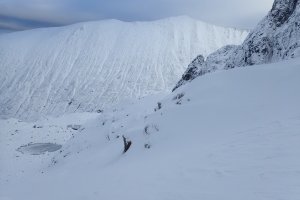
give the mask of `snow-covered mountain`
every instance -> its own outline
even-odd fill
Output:
[[[272,9],[268,14],[246,38],[242,45],[224,47],[208,56],[207,61],[197,62],[201,56],[201,55],[189,65],[181,80],[176,85],[175,89],[199,76],[213,71],[253,65],[275,62],[300,56],[300,0],[275,0]]]
[[[179,200],[186,199],[197,200],[201,199],[210,200],[296,200],[300,199],[300,150],[299,146],[300,114],[300,58],[292,58],[297,57],[298,31],[297,26],[290,25],[299,11],[299,1],[276,0],[272,10],[258,27],[269,27],[260,32],[260,28],[255,29],[241,46],[232,45],[226,46],[211,54],[205,60],[206,54],[198,56],[190,65],[182,80],[181,86],[172,93],[145,97],[109,108],[100,113],[75,113],[53,118],[48,117],[34,122],[27,122],[16,119],[0,119],[0,200],[17,200],[21,199],[40,200],[97,199],[114,200],[118,199],[131,200]],[[60,87],[65,89],[65,101],[70,92],[64,86],[70,76],[75,80],[73,85],[67,85],[73,91],[72,95],[89,90],[92,82],[99,83],[92,88],[102,87],[96,76],[92,79],[86,78],[103,72],[91,71],[84,71],[84,64],[91,52],[78,44],[85,46],[76,34],[84,34],[89,26],[82,24],[66,28],[49,29],[54,32],[53,36],[46,30],[18,33],[34,40],[44,41],[44,35],[52,36],[56,42],[57,37],[73,28],[78,31],[68,40],[52,46],[48,44],[54,57],[44,67],[47,77],[40,71],[34,73],[34,79],[29,76],[34,70],[21,73],[11,71],[11,74],[21,74],[10,81],[11,89],[6,80],[6,89],[11,92],[25,88],[24,94],[29,94],[33,104],[42,102],[41,91],[37,94],[30,83],[34,82],[41,90],[48,87],[47,94],[56,91],[47,102],[54,108],[65,108],[56,105],[56,94],[60,94]],[[61,57],[55,52],[58,45],[68,57],[63,59],[63,63],[68,64],[73,56],[78,59],[68,67],[56,71],[55,63],[61,63]],[[158,22],[129,24],[113,21],[124,26],[138,26],[155,28],[158,24],[171,22],[167,20]],[[128,35],[117,36],[115,51],[119,52],[119,43],[126,44]],[[150,76],[143,71],[138,73],[130,71],[122,79],[128,79],[129,75],[140,78]],[[44,46],[35,45],[40,48],[32,47],[37,55],[44,55]],[[205,74],[220,69],[227,69],[229,64],[236,62],[232,70],[220,70],[216,73]],[[69,41],[77,49],[75,55],[69,53],[75,51],[71,47],[63,49]],[[111,70],[107,77],[118,79],[113,68],[107,68]],[[267,45],[275,41],[283,46],[278,49]],[[111,85],[104,85],[106,90],[114,89],[113,80],[107,79]],[[186,40],[191,37],[184,34],[185,42],[178,46],[193,45]],[[28,57],[28,64],[39,66],[40,60],[31,61]],[[156,40],[152,40],[153,45],[164,48],[171,45],[159,45]],[[19,41],[19,47],[28,46],[25,39]],[[145,44],[141,38],[138,43],[130,44],[136,49],[139,43]],[[12,60],[17,63],[24,60],[21,56]],[[285,38],[285,33],[290,27],[293,31]],[[10,41],[20,35],[9,34]],[[73,106],[77,102],[75,98],[67,106]],[[13,65],[25,70],[27,65]],[[12,52],[16,48],[7,45],[12,49],[0,52]],[[125,53],[119,59],[135,54]],[[82,101],[86,100],[91,96],[82,96]],[[152,36],[147,30],[143,36]],[[27,111],[15,112],[21,116]],[[166,34],[153,31],[157,36]],[[160,81],[155,75],[151,80]],[[26,108],[31,111],[25,103],[21,108]],[[155,52],[147,51],[151,57]],[[144,57],[145,52],[135,58]],[[47,112],[57,112],[47,108]],[[161,38],[158,42],[167,42]],[[123,68],[117,68],[119,74]],[[244,68],[239,66],[254,65]],[[193,79],[190,84],[183,84]],[[137,39],[142,35],[134,35]],[[267,62],[270,64],[254,64]],[[7,72],[7,80],[11,78]]]
[[[44,115],[59,115],[65,113],[89,111],[96,111],[118,103],[124,99],[137,98],[152,94],[168,91],[174,86],[192,59],[199,54],[206,56],[224,45],[233,44],[241,44],[249,32],[228,28],[224,28],[211,25],[185,17],[177,17],[153,22],[136,22],[128,23],[112,20],[76,24],[65,27],[40,29],[1,35],[0,40],[0,118],[15,117],[25,119],[35,119]]]
[[[300,125],[300,95],[299,91],[300,79],[300,58],[292,60],[273,64],[241,68],[215,73],[207,74],[180,88],[173,93],[163,98],[157,97],[145,98],[131,104],[124,104],[114,110],[106,110],[100,114],[77,114],[56,119],[49,119],[32,123],[22,122],[14,119],[0,120],[0,133],[1,137],[0,150],[0,199],[61,200],[76,199],[135,200],[198,199],[213,200],[258,200],[295,200],[300,199],[300,160],[299,135]],[[132,142],[129,150],[124,155],[122,135]],[[44,152],[54,150],[62,146],[57,152]]]

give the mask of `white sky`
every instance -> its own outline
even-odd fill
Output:
[[[0,0],[0,28],[18,29],[31,28],[45,26],[61,25],[84,21],[114,18],[125,21],[140,21],[158,19],[172,16],[183,15],[188,15],[197,19],[220,25],[241,28],[252,28],[271,8],[273,0]]]

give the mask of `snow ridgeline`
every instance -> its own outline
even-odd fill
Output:
[[[231,69],[236,67],[240,67],[276,62],[287,59],[295,58],[300,56],[300,0],[275,0],[272,9],[268,14],[246,38],[242,45],[235,46],[233,45],[226,46],[209,55],[205,61],[203,56],[199,55],[188,67],[181,80],[178,82],[173,91],[185,83],[190,81],[199,76],[218,70]]]
[[[249,32],[228,28],[223,28],[208,24],[186,17],[176,17],[168,19],[150,22],[136,22],[128,23],[112,20],[76,24],[64,27],[40,29],[1,35],[0,40],[0,117],[5,118],[14,117],[29,120],[35,119],[47,115],[57,116],[65,113],[82,112],[93,112],[119,103],[125,99],[137,98],[152,94],[170,91],[179,79],[192,59],[199,54],[208,55],[222,46],[229,44],[241,44]]]
[[[107,110],[102,113],[77,114],[57,119],[50,119],[34,123],[19,122],[15,120],[0,120],[1,130],[0,157],[3,161],[0,167],[0,199],[62,200],[69,199],[98,199],[113,200],[117,199],[132,200],[200,199],[213,200],[219,199],[242,200],[262,199],[267,200],[281,199],[286,200],[299,199],[300,177],[300,150],[299,146],[300,136],[300,95],[299,91],[300,79],[300,58],[288,61],[212,73],[197,79],[163,98],[157,97],[145,98],[134,103],[124,104],[113,110]],[[20,153],[14,150],[31,142],[57,143],[63,146],[59,151],[35,156]],[[130,149],[123,155],[123,135],[132,142]],[[67,129],[69,124],[81,125],[81,130]]]

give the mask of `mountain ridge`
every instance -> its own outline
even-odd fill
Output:
[[[208,56],[207,60],[195,66],[192,62],[173,90],[201,75],[218,70],[229,69],[237,67],[241,67],[275,62],[300,56],[300,0],[275,0],[272,8],[264,19],[257,25],[255,29],[251,31],[245,40],[241,45],[229,48],[225,50],[226,47],[218,50],[212,54]],[[185,78],[189,76],[189,80]]]
[[[5,118],[14,117],[29,120],[34,120],[46,115],[52,115],[57,116],[64,113],[83,112],[93,112],[116,104],[125,99],[137,98],[162,92],[169,92],[184,71],[187,64],[199,53],[206,55],[227,44],[240,44],[249,32],[228,28],[224,28],[207,24],[185,17],[176,18],[151,22],[123,22],[115,20],[109,20],[76,24],[65,27],[45,28],[0,35],[0,117]]]

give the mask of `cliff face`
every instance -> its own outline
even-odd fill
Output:
[[[232,55],[231,61],[225,65],[225,68],[229,68],[274,62],[284,59],[293,58],[299,56],[300,38],[300,15],[299,11],[300,9],[299,0],[276,0],[273,5],[272,9],[269,13],[248,36],[243,44],[236,49]]]
[[[292,15],[295,10],[298,0],[276,0],[274,3],[272,8],[270,12],[270,20],[272,20],[274,24],[278,27],[285,23],[286,20]]]
[[[202,68],[206,72],[210,72],[219,69],[227,69],[246,66],[269,63],[287,59],[295,58],[300,56],[300,0],[275,0],[272,8],[268,14],[248,36],[242,45],[225,47],[208,56],[207,60],[200,65],[197,66],[197,71],[202,73],[195,74],[187,81],[180,80],[174,89],[178,88],[182,84],[204,74]],[[187,72],[190,71],[188,67]],[[216,60],[217,62],[217,68],[216,65]]]
[[[199,76],[224,68],[223,63],[225,63],[229,60],[232,53],[237,47],[236,45],[228,45],[221,48],[208,56],[205,62],[205,58],[201,55],[198,55],[192,62],[188,67],[184,74],[183,74],[181,79],[176,85],[173,89],[172,91],[176,90],[179,87],[187,82],[188,82]]]

